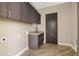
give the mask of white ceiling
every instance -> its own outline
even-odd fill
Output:
[[[52,6],[64,3],[66,2],[30,2],[31,5],[38,10],[39,9],[46,8],[44,7]]]

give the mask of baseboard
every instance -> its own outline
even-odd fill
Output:
[[[43,41],[43,43],[46,43],[46,41]]]
[[[28,47],[26,47],[26,48],[22,50],[18,53],[14,56],[19,56],[24,53],[24,51],[28,50]]]
[[[72,47],[72,48],[77,54],[77,49],[70,44],[64,43],[58,43],[59,45],[63,45]]]
[[[71,46],[75,51],[77,54],[77,48],[75,48],[75,47],[71,45]]]

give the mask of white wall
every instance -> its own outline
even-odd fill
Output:
[[[7,19],[4,19],[0,18],[0,56],[3,55],[15,55],[21,51],[22,50],[26,48],[27,48],[28,44],[28,39],[27,32],[33,30],[32,29],[32,26],[29,24],[22,23],[13,21],[7,21]],[[1,42],[2,37],[3,38],[6,38],[6,42]],[[26,31],[26,34],[23,33],[25,33]]]
[[[72,16],[72,29],[71,27],[72,33],[72,43],[71,43],[74,48],[78,48],[77,47],[77,3],[72,3],[72,12],[71,10]],[[74,49],[76,50],[78,49]]]
[[[45,27],[46,27],[45,23],[46,25],[45,21],[46,23],[45,14],[49,13],[53,13],[57,12],[58,14],[58,44],[63,44],[72,46],[77,52],[77,41],[76,43],[77,39],[77,20],[76,13],[77,15],[76,10],[76,3],[63,3],[65,4],[55,5],[57,6],[52,6],[41,9],[39,9],[39,11],[41,15],[41,25],[38,27],[42,29],[40,30],[42,30],[45,32],[44,35],[45,33],[45,38],[43,39],[46,39],[46,31]]]

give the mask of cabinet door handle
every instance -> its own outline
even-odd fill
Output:
[[[8,12],[8,16],[10,16],[10,9]]]

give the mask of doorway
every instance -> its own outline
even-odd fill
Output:
[[[57,44],[58,43],[57,34],[57,13],[53,13],[49,14],[46,14],[46,43],[50,43]]]

